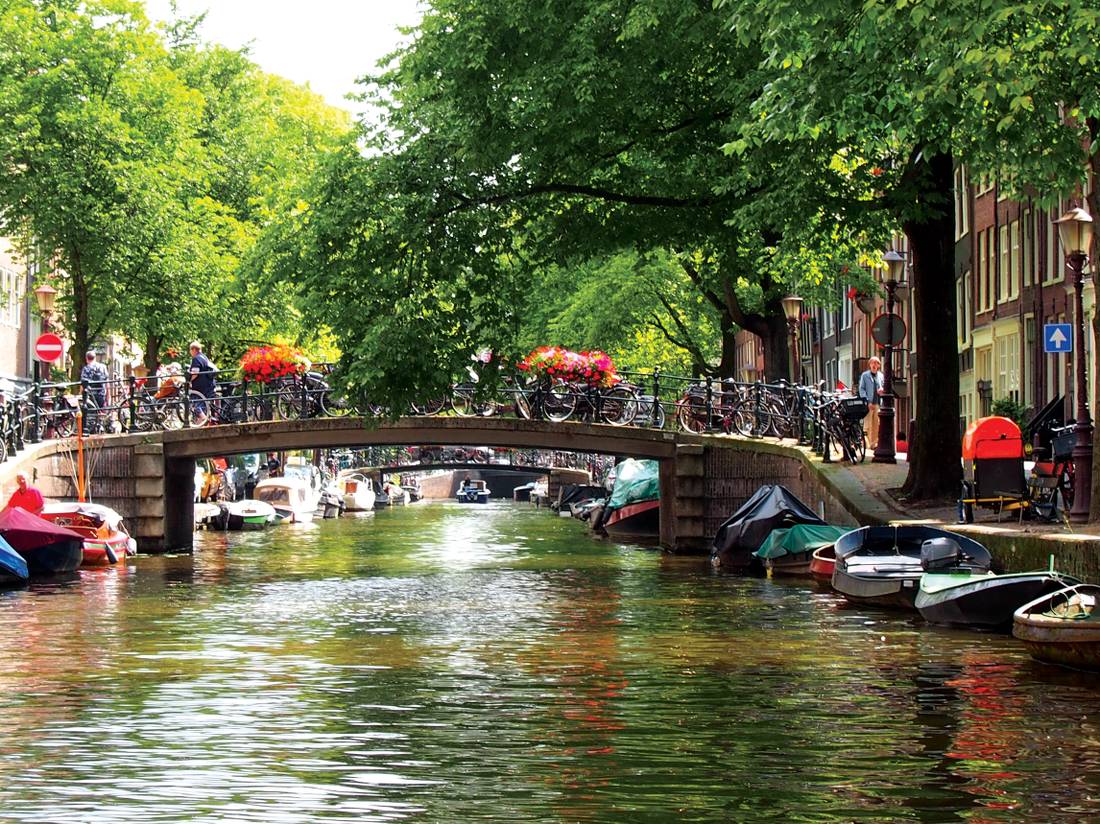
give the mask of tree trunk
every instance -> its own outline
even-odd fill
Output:
[[[723,312],[721,319],[721,357],[718,367],[718,378],[736,378],[737,359],[737,345],[736,336],[739,329],[727,312]]]
[[[903,225],[911,246],[913,270],[914,331],[918,364],[915,401],[919,414],[914,441],[909,444],[909,473],[902,490],[909,498],[923,500],[957,497],[961,480],[961,437],[959,429],[958,365],[954,263],[953,164],[950,155],[937,154],[929,158],[918,188],[921,209],[919,218],[906,221]]]
[[[764,334],[760,335],[763,341],[765,368],[765,380],[769,383],[774,383],[781,379],[786,379],[793,382],[794,378],[790,374],[790,354],[788,329],[785,318],[781,316],[770,315],[765,318],[765,327]]]

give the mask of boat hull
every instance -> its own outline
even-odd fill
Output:
[[[602,525],[603,529],[610,537],[624,539],[656,541],[660,536],[660,501],[644,501],[619,508],[606,517]]]
[[[920,590],[914,604],[925,620],[932,623],[1008,632],[1012,629],[1014,612],[1021,606],[1041,596],[1059,591],[1074,581],[1044,572],[995,576],[975,576],[970,582],[962,575],[959,585],[931,593]]]
[[[1100,672],[1100,624],[1094,625],[1090,622],[1077,624],[1073,622],[1053,619],[1045,619],[1041,616],[1017,616],[1013,625],[1013,635],[1024,643],[1030,654],[1038,660],[1080,670]]]
[[[833,575],[836,564],[834,546],[826,546],[814,551],[811,557],[810,572],[816,583],[831,589]]]
[[[125,559],[129,554],[129,542],[125,536],[120,535],[104,540],[86,540],[83,547],[81,567],[98,567],[109,566]]]
[[[919,569],[912,572],[888,577],[852,574],[838,567],[834,571],[831,584],[833,588],[852,603],[869,604],[894,609],[913,610],[921,573]]]
[[[314,512],[289,509],[276,506],[275,508],[279,523],[311,523],[314,519]]]
[[[791,554],[777,558],[769,559],[765,562],[766,567],[771,570],[774,576],[785,577],[807,577],[811,575],[812,552]]]
[[[74,571],[79,568],[83,559],[83,540],[73,539],[53,543],[20,552],[26,561],[31,575],[49,575]]]

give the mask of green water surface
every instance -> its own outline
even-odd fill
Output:
[[[932,629],[911,615],[852,608],[811,586],[715,574],[704,561],[590,539],[579,522],[511,502],[472,507],[444,502],[256,533],[199,535],[194,556],[138,557],[125,568],[83,571],[73,579],[0,594],[0,822],[591,821],[1072,821],[1100,813],[1100,680],[1033,663],[1012,638]]]

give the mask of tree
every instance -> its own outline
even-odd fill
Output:
[[[78,359],[95,338],[119,328],[127,291],[144,276],[179,232],[184,191],[195,184],[201,146],[191,137],[200,105],[196,97],[171,71],[158,37],[150,31],[137,5],[117,0],[90,3],[11,0],[0,11],[0,98],[0,227],[34,245],[63,275],[60,305]]]
[[[476,346],[506,341],[527,276],[545,266],[624,253],[671,253],[719,323],[719,374],[733,374],[733,335],[740,326],[764,337],[772,376],[785,375],[787,336],[779,301],[802,277],[778,263],[800,251],[837,259],[865,229],[841,223],[842,242],[804,243],[789,212],[798,211],[803,226],[835,221],[831,208],[834,193],[851,185],[851,177],[833,164],[834,152],[817,145],[798,158],[766,147],[736,156],[720,152],[759,92],[756,48],[739,46],[709,4],[666,0],[588,4],[500,3],[436,0],[410,43],[374,81],[369,95],[382,111],[382,123],[330,158],[305,211],[279,235],[299,250],[279,253],[289,272],[303,271],[315,317],[338,332],[360,388],[371,384],[398,399],[413,387],[440,386]],[[406,343],[399,364],[386,354]],[[765,193],[783,207],[760,208]],[[802,181],[796,190],[776,191],[795,178]],[[840,265],[820,267],[835,279]]]

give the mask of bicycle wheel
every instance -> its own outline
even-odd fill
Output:
[[[433,416],[441,414],[445,410],[447,403],[446,397],[434,397],[424,401],[411,404],[411,410],[412,414],[422,416]]]
[[[849,423],[849,436],[853,454],[853,463],[861,463],[865,460],[867,449],[867,438],[862,426],[862,422],[858,421]]]
[[[636,417],[638,410],[638,399],[636,393],[626,387],[618,386],[601,392],[600,418],[606,423],[617,426],[629,425]]]
[[[213,411],[212,406],[212,401],[200,392],[194,389],[190,391],[189,404],[189,418],[191,427],[202,427],[211,421]],[[181,410],[184,408],[181,403]]]
[[[690,394],[686,394],[677,404],[677,422],[684,431],[700,434],[706,430],[706,415],[705,408],[696,403],[696,398]]]
[[[572,386],[559,380],[553,383],[543,396],[543,411],[546,418],[551,421],[560,422],[568,420],[576,410],[577,402],[577,396]]]
[[[281,419],[286,420],[303,418],[306,407],[303,402],[309,399],[303,399],[301,389],[296,383],[287,383],[279,388],[275,397],[275,409]]]
[[[462,383],[455,386],[452,392],[451,403],[452,408],[456,414],[461,417],[473,417],[477,412],[477,406],[475,398],[476,388],[473,384],[467,383]]]
[[[346,398],[341,395],[336,395],[330,390],[326,390],[319,395],[319,402],[322,415],[329,417],[343,417],[353,413],[353,408]]]
[[[247,420],[255,422],[269,421],[273,419],[273,404],[271,396],[249,396],[247,403]]]
[[[522,390],[518,390],[515,395],[514,409],[516,416],[522,419],[529,420],[532,418],[533,412],[528,394]]]

